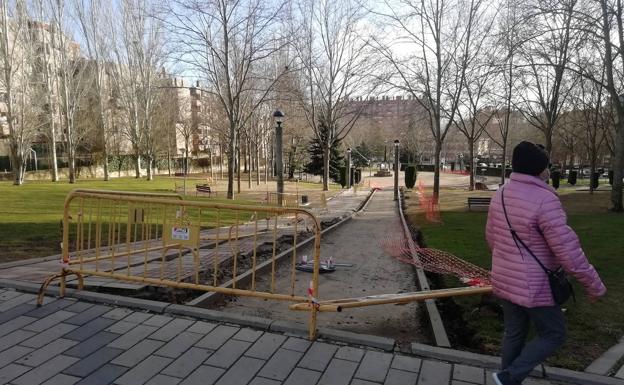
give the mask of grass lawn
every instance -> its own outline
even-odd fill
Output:
[[[98,189],[160,193],[173,193],[174,182],[171,178],[163,177],[157,177],[152,182],[145,179],[125,178],[115,178],[106,182],[102,180],[80,180],[73,184],[58,182],[28,181],[20,186],[15,186],[10,182],[0,182],[0,205],[2,212],[0,219],[0,263],[14,260],[53,255],[61,252],[59,244],[62,234],[60,223],[63,213],[63,205],[66,195],[72,190],[78,188]],[[257,203],[249,200],[239,200],[233,201],[220,198],[211,198],[210,202],[250,204]],[[196,199],[193,194],[185,199]]]
[[[565,306],[568,325],[568,339],[564,347],[549,360],[549,364],[576,370],[582,370],[619,340],[624,334],[624,262],[624,214],[608,213],[610,191],[592,194],[568,190],[560,192],[561,199],[568,215],[568,223],[577,233],[590,262],[595,266],[608,288],[608,295],[595,304],[588,304],[581,286],[576,284],[577,303],[571,301]],[[469,192],[461,190],[443,190],[440,203],[442,224],[428,224],[417,208],[416,193],[409,194],[408,217],[421,229],[427,246],[448,251],[475,264],[490,269],[491,257],[484,236],[487,211],[466,211],[466,197],[492,194],[487,192]],[[474,334],[465,348],[492,354],[499,354],[502,334],[502,316],[495,312],[477,309],[482,298],[464,297],[453,300],[462,308],[460,324]],[[453,277],[444,277],[443,284],[450,287],[460,285]]]

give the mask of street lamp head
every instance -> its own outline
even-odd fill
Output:
[[[280,124],[282,123],[285,116],[283,112],[279,110],[276,110],[273,114],[274,120],[275,118],[276,123]]]
[[[347,153],[351,154],[349,153],[351,153],[351,148],[347,148]]]
[[[395,147],[398,147],[400,142],[398,139],[393,141],[395,142],[394,143]]]

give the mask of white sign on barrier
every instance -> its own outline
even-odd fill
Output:
[[[186,241],[190,240],[190,228],[186,227],[172,227],[171,232],[171,239],[174,240],[182,240]]]

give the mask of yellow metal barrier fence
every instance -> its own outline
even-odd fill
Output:
[[[282,200],[282,207],[299,207],[299,195],[294,193],[288,193],[266,192],[266,201],[267,205],[272,206],[279,206],[279,197],[281,194]]]
[[[296,208],[234,205],[175,199],[180,197],[149,194],[88,190],[75,190],[68,195],[64,204],[62,267],[61,272],[50,277],[42,284],[38,303],[41,304],[46,287],[56,278],[60,278],[60,295],[64,296],[68,275],[77,275],[77,288],[83,289],[84,278],[90,276],[176,288],[294,302],[312,302],[312,296],[318,297],[318,278],[320,263],[320,225],[316,217],[308,211]],[[314,237],[314,253],[311,257],[314,263],[310,292],[302,292],[301,285],[296,285],[297,243],[308,237]],[[276,285],[278,260],[276,256],[292,246],[292,253],[287,260],[289,285]],[[317,308],[310,305],[309,337],[315,339]],[[257,267],[266,267],[271,282],[260,282],[256,273]],[[220,286],[227,281],[233,282],[230,287]]]

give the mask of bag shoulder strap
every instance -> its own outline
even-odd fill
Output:
[[[551,273],[551,270],[545,267],[545,266],[535,255],[522,240],[518,235],[511,225],[507,212],[504,200],[504,189],[505,188],[501,187],[501,201],[506,221],[507,221],[508,227],[514,241],[520,252],[522,255],[522,251],[519,244],[521,244],[529,253],[546,273]]]

